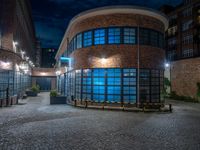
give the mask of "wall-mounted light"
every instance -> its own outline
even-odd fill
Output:
[[[47,74],[44,72],[42,72],[41,75],[43,75],[43,76]]]
[[[61,73],[61,71],[56,71],[56,73],[55,71],[56,75],[60,75]]]
[[[171,65],[169,63],[165,63],[165,67],[167,68]]]
[[[17,43],[19,42],[15,41],[13,43],[15,46],[19,44]]]
[[[108,61],[107,60],[106,58],[101,58],[101,63],[104,64]]]

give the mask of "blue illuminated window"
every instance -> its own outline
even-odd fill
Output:
[[[92,31],[87,31],[89,32],[84,32],[84,47],[91,46],[92,44]]]
[[[120,42],[120,28],[109,28],[108,31],[108,43],[111,44],[115,44],[113,43],[119,44]]]
[[[136,44],[136,29],[134,28],[124,28],[124,43],[127,44]]]
[[[77,37],[77,49],[80,48],[82,48],[82,34],[78,34]]]
[[[76,41],[76,37],[74,37],[73,40],[73,49],[74,51],[77,47],[75,46],[77,46]]]
[[[105,29],[98,29],[94,31],[94,44],[96,45],[105,44]]]

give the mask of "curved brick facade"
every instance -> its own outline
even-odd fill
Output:
[[[128,68],[132,67],[136,68],[137,66],[137,45],[134,46],[130,45],[97,45],[99,46],[94,46],[86,48],[84,48],[74,51],[71,56],[74,60],[73,68],[75,69],[90,68]],[[163,67],[165,56],[165,51],[162,49],[149,46],[140,46],[140,68],[159,69],[163,69]],[[102,64],[101,61],[101,57],[106,58],[106,64]]]
[[[165,52],[163,48],[164,38],[164,32],[168,25],[167,20],[163,15],[155,11],[147,9],[135,7],[108,7],[104,8],[100,8],[84,12],[73,18],[68,27],[57,54],[56,57],[57,61],[60,61],[61,66],[66,66],[66,60],[72,60],[72,65],[59,75],[57,79],[58,85],[58,91],[69,98],[73,97],[80,101],[90,100],[96,102],[106,102],[111,103],[115,102],[123,104],[139,104],[142,102],[153,102],[151,103],[161,102],[160,94],[163,87],[163,73],[165,56]]]
[[[68,36],[69,40],[75,35],[80,32],[86,31],[91,29],[107,27],[116,26],[129,26],[138,27],[136,26],[147,28],[156,30],[164,33],[164,24],[159,20],[152,17],[142,15],[132,14],[113,14],[109,15],[102,15],[88,18],[75,24],[73,24],[69,30],[69,32]]]
[[[130,45],[123,44],[119,45],[98,45],[79,49],[75,51],[70,55],[74,60],[74,64],[73,68],[76,69],[86,68],[90,68],[121,67],[137,67],[137,53],[138,45]],[[79,33],[89,30],[98,28],[113,27],[120,27],[124,26],[133,27],[140,27],[155,30],[159,32],[164,33],[164,24],[159,20],[155,18],[147,16],[135,14],[112,14],[110,15],[102,15],[88,18],[79,22],[74,23],[68,30],[68,40],[71,41],[73,37]],[[139,46],[140,52],[140,68],[150,68],[163,69],[165,56],[165,53],[163,49],[158,48],[150,46],[145,46],[141,45]],[[98,59],[103,58],[101,57],[107,58],[107,62],[106,66],[100,63]]]

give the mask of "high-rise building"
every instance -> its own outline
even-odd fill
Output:
[[[56,52],[57,54],[57,49],[53,48],[42,48],[41,57],[41,67],[44,68],[52,68],[54,67],[56,62],[55,58]]]
[[[169,17],[169,27],[166,33],[166,57],[168,61],[171,64],[169,70],[171,73],[170,78],[172,83],[171,90],[176,92],[178,95],[182,95],[195,97],[197,89],[196,83],[200,81],[200,0],[184,0],[182,4],[176,7],[168,6],[164,6],[160,9]]]
[[[32,18],[30,0],[0,0],[0,99],[4,99],[6,94],[5,89],[9,89],[9,94],[8,92],[9,97],[16,97],[20,95],[26,88],[30,86],[30,79],[31,67],[34,67],[36,52],[35,54],[36,47],[35,45],[36,41],[35,32]]]
[[[42,53],[41,44],[40,40],[37,39],[36,44],[36,60],[35,65],[36,67],[40,67],[41,65],[41,57]]]

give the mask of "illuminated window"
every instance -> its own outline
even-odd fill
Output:
[[[193,55],[193,49],[183,49],[182,54],[182,55],[184,58],[188,57],[192,57]]]
[[[136,29],[134,28],[124,28],[124,43],[127,44],[136,44]]]
[[[116,44],[120,43],[120,28],[109,28],[108,31],[108,42],[109,44],[113,44],[116,43]]]
[[[193,35],[185,35],[187,36],[183,36],[183,38],[182,43],[185,44],[189,44],[193,43]]]
[[[78,34],[77,37],[77,49],[80,48],[82,48],[82,34]]]
[[[96,45],[105,44],[105,29],[98,29],[94,31],[94,44]]]
[[[192,24],[193,21],[191,20],[187,21],[182,23],[182,31],[185,31],[191,28]]]
[[[89,32],[84,32],[84,47],[91,46],[92,44],[92,31],[87,31]]]

